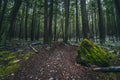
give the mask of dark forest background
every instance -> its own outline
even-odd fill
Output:
[[[3,44],[7,43],[5,42],[10,42],[14,40],[21,41],[34,41],[38,40],[44,43],[45,44],[49,44],[53,41],[62,40],[66,43],[73,42],[78,42],[82,39],[86,38],[91,39],[91,40],[96,42],[105,43],[105,41],[119,41],[120,39],[120,25],[119,27],[120,21],[120,1],[118,0],[0,0],[0,42]]]

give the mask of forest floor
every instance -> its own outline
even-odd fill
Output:
[[[76,46],[72,46],[59,42],[52,44],[52,47],[43,47],[39,49],[37,48],[39,52],[31,58],[24,62],[19,70],[11,77],[10,76],[10,80],[108,80],[109,77],[112,77],[106,73],[99,73],[92,71],[92,68],[94,67],[86,67],[76,63],[77,49],[77,47]]]

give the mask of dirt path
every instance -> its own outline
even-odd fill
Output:
[[[10,79],[13,80],[86,80],[85,77],[85,73],[87,69],[87,68],[81,66],[77,64],[76,63],[75,58],[77,54],[76,49],[76,47],[72,46],[65,45],[61,43],[57,43],[57,46],[55,43],[54,45],[51,49],[47,50],[44,48],[39,51],[39,54],[36,55],[21,66],[23,67]]]

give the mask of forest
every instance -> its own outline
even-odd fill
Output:
[[[119,27],[120,21],[120,0],[0,0],[0,80],[120,80],[120,25]]]

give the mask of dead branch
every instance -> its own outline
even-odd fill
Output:
[[[36,53],[38,53],[38,50],[36,49],[31,45],[30,44],[30,48]]]

